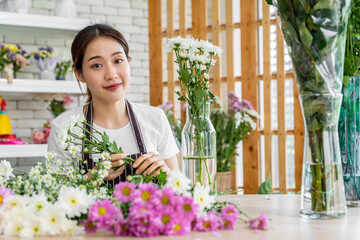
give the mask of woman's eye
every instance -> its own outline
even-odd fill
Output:
[[[101,67],[101,64],[96,64],[92,65],[92,68],[97,69]]]
[[[115,63],[120,63],[124,60],[120,59],[117,59],[116,58]]]

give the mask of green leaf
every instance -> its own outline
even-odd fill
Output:
[[[102,135],[102,139],[104,143],[108,143],[109,141],[109,137],[106,133],[105,131]]]
[[[272,194],[271,179],[270,174],[269,177],[260,185],[258,189],[257,194]]]
[[[270,5],[274,5],[273,1],[271,0],[266,0],[266,2]]]
[[[313,37],[307,28],[305,23],[302,23],[299,29],[299,31],[300,37],[302,42],[306,48],[310,49],[312,44],[313,38]]]

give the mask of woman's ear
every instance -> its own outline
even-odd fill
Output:
[[[81,71],[82,70],[76,69],[74,66],[73,71],[74,72],[77,79],[81,82],[85,83],[85,80]]]

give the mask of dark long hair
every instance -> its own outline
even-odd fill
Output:
[[[73,41],[71,48],[72,57],[73,63],[73,67],[77,71],[82,72],[82,65],[85,51],[90,42],[99,37],[109,37],[113,39],[118,42],[123,48],[125,52],[126,58],[130,61],[129,51],[129,47],[127,42],[123,35],[118,31],[114,28],[108,25],[104,24],[94,24],[89,26],[88,26],[78,32]],[[87,102],[91,102],[92,96],[90,90],[87,87]]]

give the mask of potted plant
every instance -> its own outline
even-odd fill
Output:
[[[212,112],[211,113],[211,120],[214,126],[216,133],[216,142],[217,150],[216,148],[217,160],[217,192],[225,192],[227,188],[231,188],[231,165],[235,164],[236,147],[239,142],[247,137],[250,133],[250,131],[256,129],[256,124],[255,120],[259,118],[258,112],[254,111],[253,107],[249,101],[245,100],[240,101],[233,91],[228,93],[228,109],[221,109],[220,104],[216,102]]]
[[[24,49],[19,45],[10,44],[8,45],[0,45],[0,72],[4,71],[5,75],[5,76],[9,81],[10,84],[15,77],[16,79],[16,73],[20,71],[21,68],[26,66],[27,64],[27,59],[30,57]]]
[[[65,80],[65,76],[71,65],[71,61],[69,60],[65,61],[58,62],[55,68],[56,76],[56,80]]]
[[[357,152],[360,145],[360,117],[359,115],[360,101],[359,97],[360,93],[360,87],[359,83],[360,77],[360,8],[360,0],[353,0],[351,3],[351,9],[347,28],[344,67],[343,87],[342,90],[343,98],[340,112],[339,123],[339,135],[342,165],[344,177],[344,183],[346,199],[348,205],[353,205],[357,206],[360,202],[360,183],[359,178],[360,170],[359,166],[360,162],[360,154]]]

